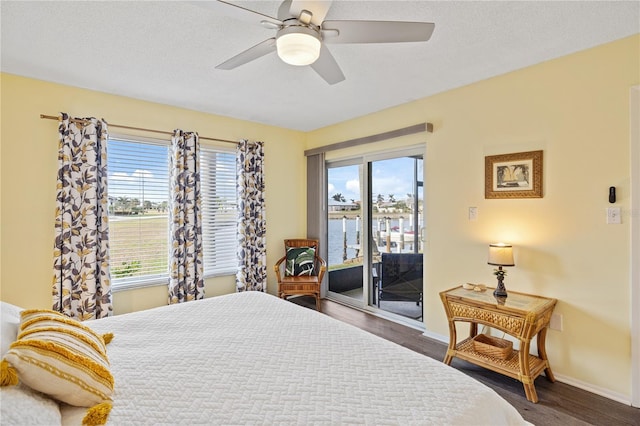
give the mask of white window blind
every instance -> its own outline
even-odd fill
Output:
[[[237,199],[235,163],[235,152],[224,151],[207,147],[202,147],[200,156],[201,178],[202,213],[203,222],[204,270],[206,275],[212,275],[235,274],[238,266],[237,253]]]
[[[142,280],[146,281],[168,277],[168,209],[169,205],[168,146],[137,141],[109,139],[107,149],[108,191],[109,197],[111,274],[114,285]]]
[[[114,287],[133,287],[163,280],[168,278],[169,253],[169,208],[170,204],[169,175],[169,141],[153,142],[120,138],[110,138],[108,142],[108,184],[109,200],[111,273]],[[237,269],[235,161],[235,153],[203,146],[200,159],[202,207],[204,276],[234,274]]]

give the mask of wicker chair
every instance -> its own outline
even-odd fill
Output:
[[[310,239],[288,239],[284,241],[285,251],[285,255],[277,261],[274,267],[278,283],[278,297],[285,299],[289,296],[298,295],[306,295],[315,297],[317,310],[321,312],[320,295],[321,284],[326,270],[326,261],[319,256],[319,244],[318,240]],[[305,248],[313,248],[315,252],[313,258],[313,270],[307,270],[311,274],[299,275],[295,275],[293,270],[287,269],[287,253],[296,248],[300,249]]]

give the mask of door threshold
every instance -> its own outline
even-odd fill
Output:
[[[352,309],[366,313],[396,323],[407,326],[419,331],[424,332],[426,328],[423,321],[410,318],[397,314],[392,313],[379,308],[370,306],[364,307],[349,302],[346,297],[335,297],[327,296],[326,299]]]

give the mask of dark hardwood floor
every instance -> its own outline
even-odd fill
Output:
[[[539,399],[536,405],[526,400],[522,384],[516,380],[454,358],[452,366],[487,385],[493,389],[516,408],[526,420],[538,426],[553,425],[629,425],[640,426],[640,409],[631,407],[560,382],[551,383],[543,376],[537,378],[535,384]],[[324,314],[362,329],[437,360],[443,360],[447,346],[438,341],[425,337],[421,331],[327,300],[322,300],[322,310]],[[315,310],[315,301],[311,298],[299,297],[290,300],[301,305]]]

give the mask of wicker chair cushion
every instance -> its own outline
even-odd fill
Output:
[[[285,276],[300,276],[307,275],[309,276],[314,275],[315,265],[315,248],[309,247],[288,247],[287,250],[286,255]]]

